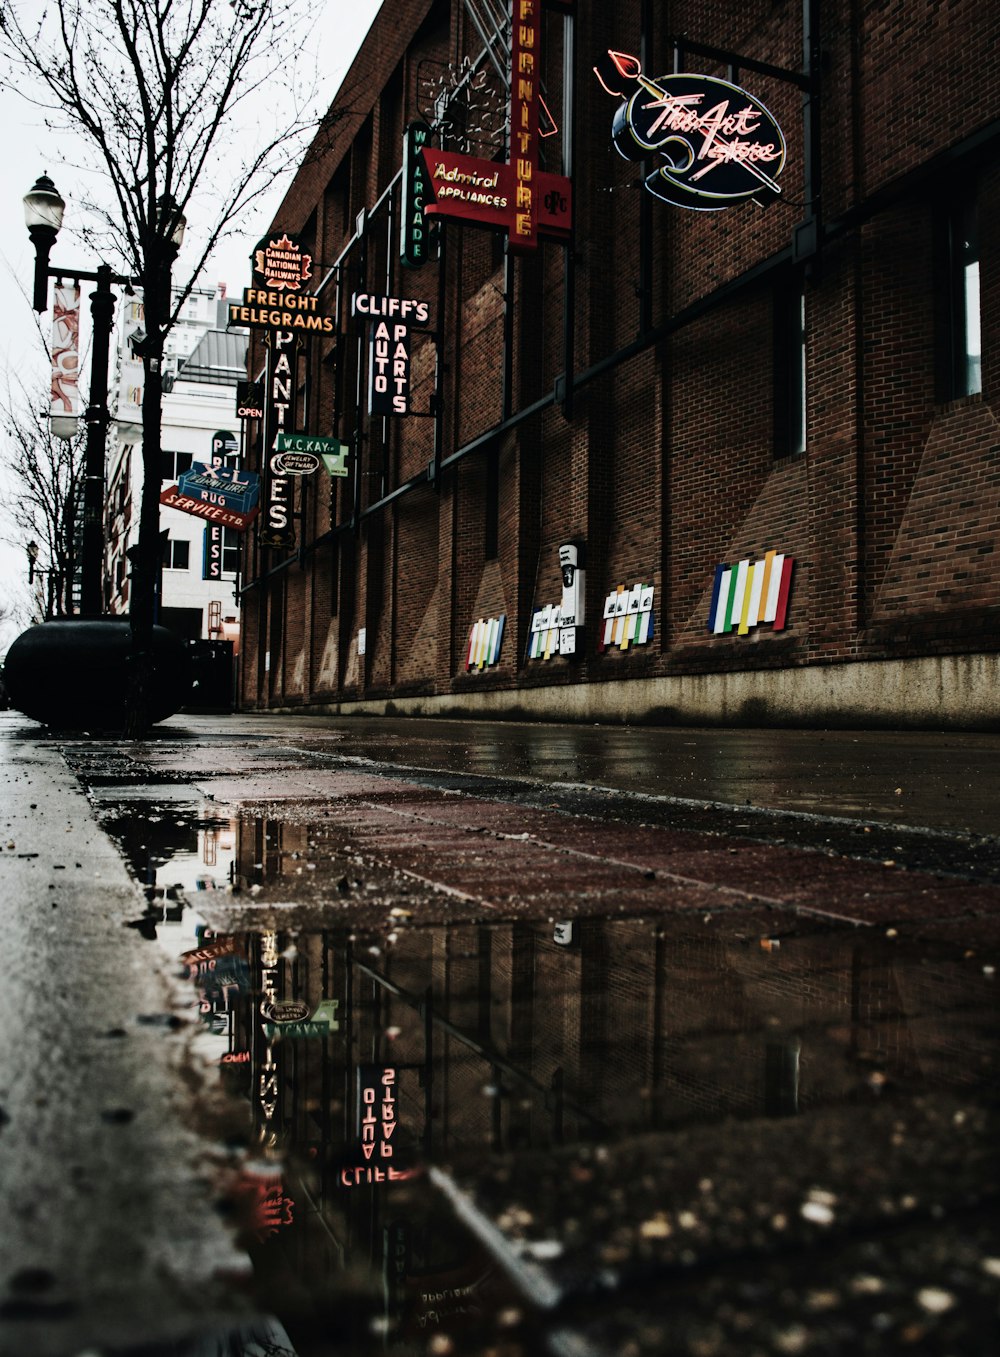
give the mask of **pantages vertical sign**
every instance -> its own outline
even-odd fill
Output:
[[[294,366],[299,340],[293,331],[279,329],[269,333],[266,380],[267,410],[264,436],[267,465],[263,503],[258,539],[260,546],[268,548],[289,548],[295,545],[295,534],[292,522],[292,480],[283,464],[282,454],[276,451],[279,436],[294,428]]]
[[[541,85],[541,0],[512,0],[510,106],[510,163],[504,164],[462,154],[426,148],[422,152],[428,171],[430,190],[434,200],[425,207],[426,214],[507,230],[511,248],[526,250],[536,247],[539,233],[558,236],[568,234],[572,224],[572,192],[569,178],[541,171],[539,162]]]

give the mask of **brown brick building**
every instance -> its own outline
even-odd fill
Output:
[[[308,287],[332,325],[292,349],[286,427],[346,443],[348,475],[288,475],[295,544],[261,546],[262,515],[247,537],[243,579],[242,705],[587,719],[992,725],[1000,714],[1000,432],[993,406],[1000,395],[1000,66],[1000,8],[973,0],[803,0],[518,4],[512,35],[510,0],[399,0],[382,8],[274,222],[313,258]],[[417,119],[431,126],[437,186],[466,182],[443,173],[490,163],[512,196],[509,230],[438,216],[423,221],[427,259],[419,268],[400,264],[400,219],[414,220],[402,173],[404,130]],[[402,361],[409,414],[370,414],[369,380],[378,373],[377,321],[351,308],[353,297],[426,301],[428,321],[408,324]],[[511,37],[521,71],[528,38],[541,74],[538,133],[510,146],[510,113],[527,87],[509,77]],[[277,348],[257,329],[250,370],[272,392]],[[247,426],[253,467],[277,428],[273,411]],[[536,243],[524,249],[512,211],[534,192]],[[714,77],[695,98],[670,79],[676,71]],[[641,161],[616,153],[612,123],[625,150],[646,136]],[[572,547],[586,578],[563,590]],[[572,235],[561,185],[572,183]]]

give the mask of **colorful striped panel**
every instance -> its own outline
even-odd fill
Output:
[[[480,669],[496,664],[499,658],[505,623],[505,614],[498,618],[480,619],[470,629],[466,660],[466,669]]]
[[[598,636],[597,651],[602,653],[611,648],[626,650],[633,645],[646,644],[654,634],[653,611],[653,585],[637,583],[632,586],[620,585],[610,592],[605,601],[602,627]]]
[[[747,635],[752,628],[763,623],[771,624],[775,631],[783,630],[786,624],[788,603],[794,558],[770,549],[761,561],[742,560],[731,565],[721,564],[716,566],[707,626],[714,635],[722,635],[735,630],[738,635]]]

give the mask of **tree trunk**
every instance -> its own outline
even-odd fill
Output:
[[[153,675],[153,629],[155,622],[156,586],[160,562],[160,542],[159,538],[162,393],[163,325],[168,313],[170,294],[170,264],[165,260],[150,267],[144,282],[144,316],[147,338],[143,344],[144,380],[142,403],[142,452],[143,474],[137,549],[134,554],[129,612],[131,635],[126,711],[125,734],[130,739],[144,739],[151,723],[150,698]]]

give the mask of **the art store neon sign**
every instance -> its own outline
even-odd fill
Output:
[[[782,193],[777,181],[786,159],[786,142],[777,121],[758,99],[732,83],[715,77],[686,73],[647,78],[637,57],[611,50],[593,69],[605,91],[622,101],[612,123],[612,144],[625,159],[638,162],[655,155],[661,162],[644,182],[649,192],[676,206],[701,211],[718,210],[751,199],[764,200]]]

